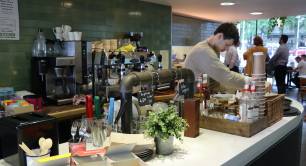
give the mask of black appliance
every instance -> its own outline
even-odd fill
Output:
[[[0,120],[0,145],[1,155],[3,159],[7,162],[14,165],[26,166],[26,156],[24,152],[18,145],[23,142],[31,149],[35,149],[39,148],[38,141],[40,137],[51,138],[53,142],[53,147],[52,145],[50,156],[58,155],[58,129],[57,122],[55,118],[42,113],[25,113],[27,114],[22,114],[14,116],[2,118]]]
[[[32,76],[31,83],[33,92],[42,96],[43,98],[44,104],[48,105],[53,104],[60,105],[72,103],[72,100],[76,92],[75,71],[75,57],[65,57],[61,56],[59,57],[32,57]]]

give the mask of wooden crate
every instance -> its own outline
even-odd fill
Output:
[[[268,126],[270,126],[277,122],[278,121],[282,119],[283,115],[283,110],[284,94],[280,94],[276,96],[266,97],[266,114]]]
[[[205,116],[201,116],[200,121],[200,128],[208,129],[231,134],[237,135],[245,137],[250,137],[261,131],[267,127],[267,120],[266,118],[260,119],[259,120],[252,123],[248,123],[236,122],[224,119],[214,118]]]

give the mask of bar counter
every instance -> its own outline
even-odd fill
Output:
[[[293,166],[299,164],[300,153],[302,122],[302,114],[298,116],[284,117],[278,122],[255,135],[249,138],[228,134],[210,130],[202,129],[200,131],[200,135],[195,138],[189,138],[185,137],[182,143],[178,141],[175,144],[176,150],[172,155],[166,156],[156,157],[146,163],[150,166],[161,166],[174,165],[178,166],[195,165],[207,165],[211,166],[220,165],[230,166],[251,165],[261,165],[265,163],[267,165],[289,165]],[[303,113],[304,110],[302,105],[294,99],[291,105],[297,108]],[[64,143],[59,146],[60,153],[64,153],[68,152],[68,144]],[[0,165],[8,165],[1,159]]]
[[[48,106],[44,107],[42,111],[47,113],[49,115],[55,117],[59,119],[64,119],[73,117],[78,116],[80,116],[85,113],[86,110],[84,105],[72,106],[74,105],[65,105],[63,106]]]

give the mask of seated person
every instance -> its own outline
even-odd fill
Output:
[[[292,81],[298,88],[300,87],[299,82],[299,76],[304,75],[306,75],[306,55],[302,55],[301,57],[296,57],[295,59],[298,64],[296,68],[293,70],[297,73],[294,74],[294,79],[293,77]]]

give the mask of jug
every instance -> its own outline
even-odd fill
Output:
[[[36,38],[33,44],[32,51],[32,56],[37,57],[45,57],[46,55],[46,49],[47,51],[46,44],[46,39],[41,29],[38,29],[38,33]]]

